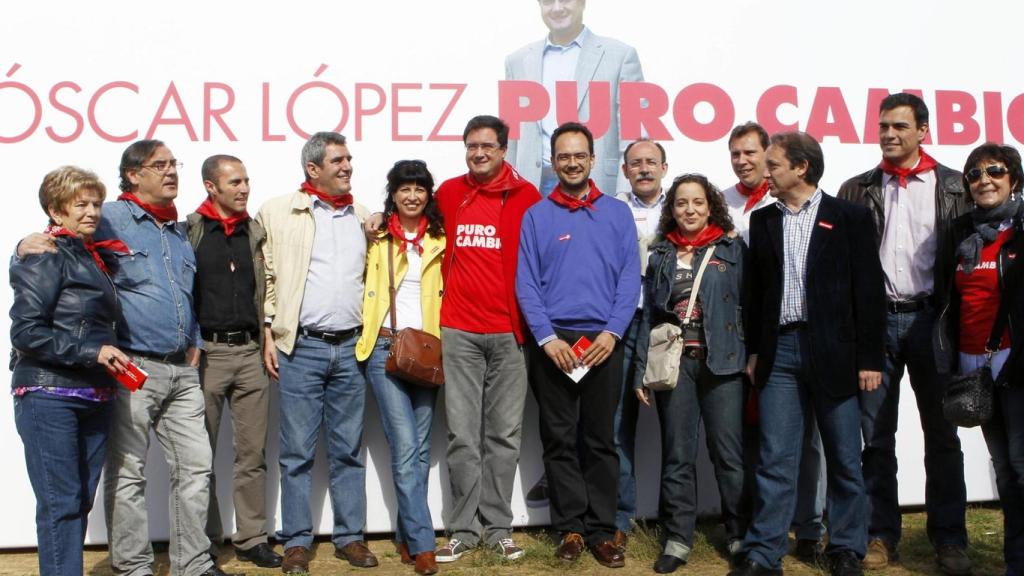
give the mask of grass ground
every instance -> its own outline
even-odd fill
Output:
[[[614,570],[603,568],[586,554],[577,564],[565,564],[552,556],[556,543],[545,530],[518,530],[515,535],[518,544],[527,550],[526,557],[514,563],[504,562],[496,553],[480,550],[464,557],[456,563],[441,565],[441,575],[510,575],[523,576],[603,573],[618,576],[654,574],[651,568],[660,551],[657,528],[641,525],[630,540],[627,552],[627,564],[624,569]],[[1002,559],[1002,515],[998,508],[976,507],[968,511],[968,526],[971,545],[969,551],[975,566],[974,575],[985,576],[1002,574],[1006,571]],[[367,576],[412,575],[412,568],[401,564],[388,536],[370,538],[369,546],[380,559],[380,567],[371,570],[351,568],[333,556],[333,547],[329,541],[317,540],[310,572],[315,576],[358,573]],[[872,572],[868,575],[938,575],[931,548],[925,532],[925,513],[909,512],[903,516],[903,541],[900,546],[901,563],[885,571]],[[695,539],[695,547],[688,564],[676,572],[682,576],[726,575],[728,564],[720,550],[724,544],[721,529],[713,523],[700,523]],[[34,550],[0,552],[0,575],[26,575],[38,573]],[[280,575],[280,570],[261,569],[237,560],[229,550],[218,558],[225,572],[252,575]],[[91,576],[111,576],[106,548],[91,548],[85,553],[85,573]],[[805,564],[789,557],[783,567],[787,575],[812,575],[827,574],[827,570]],[[169,569],[165,544],[157,544],[156,576],[169,576]]]

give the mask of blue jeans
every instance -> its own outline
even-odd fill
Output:
[[[623,373],[621,397],[614,419],[616,449],[619,457],[618,500],[616,519],[616,528],[626,534],[632,531],[632,523],[636,516],[636,502],[637,492],[634,462],[636,426],[639,404],[633,388],[635,367],[634,363],[637,334],[640,323],[640,317],[638,313],[630,323],[623,338]]]
[[[379,337],[367,362],[366,374],[376,398],[384,431],[391,453],[391,468],[398,505],[396,528],[396,540],[407,544],[411,555],[435,549],[435,537],[431,515],[428,505],[428,482],[430,466],[430,434],[437,389],[410,384],[394,378],[385,372],[385,364],[391,344],[389,338]]]
[[[1024,387],[1005,388],[999,387],[996,391],[995,411],[991,421],[981,427],[992,459],[999,496],[1004,516],[1004,558],[1009,573],[1024,574]]]
[[[673,390],[656,392],[655,397],[661,424],[662,459],[660,513],[668,542],[683,543],[687,549],[693,549],[693,535],[697,511],[696,464],[700,421],[704,421],[709,455],[713,464],[722,504],[722,520],[725,526],[727,540],[741,538],[743,529],[740,509],[744,484],[743,447],[743,421],[744,391],[742,374],[716,375],[709,370],[705,362],[684,356],[681,362],[677,387]]]
[[[869,537],[882,539],[892,546],[897,546],[901,536],[901,519],[898,496],[896,446],[900,384],[906,367],[909,372],[924,436],[925,497],[927,516],[926,528],[929,539],[934,546],[949,544],[966,547],[967,537],[965,524],[966,502],[963,455],[957,429],[943,418],[941,403],[946,384],[938,373],[932,342],[932,335],[936,320],[935,311],[929,307],[918,312],[887,314],[886,363],[881,386],[876,390],[861,396],[861,426],[864,440],[863,459],[863,475],[869,499]]]
[[[280,457],[282,528],[276,536],[286,549],[297,545],[309,549],[313,539],[313,523],[310,505],[313,467],[320,429],[325,429],[329,482],[329,493],[333,514],[332,540],[337,548],[362,539],[366,513],[365,469],[361,453],[366,384],[362,370],[355,358],[354,347],[359,334],[336,344],[298,335],[292,355],[279,354],[280,424]]]
[[[795,509],[797,480],[807,411],[813,411],[821,434],[827,466],[829,525],[830,538],[826,552],[832,554],[848,550],[863,559],[867,546],[866,499],[860,466],[861,446],[859,432],[860,411],[857,395],[836,398],[825,394],[813,379],[808,352],[808,336],[805,329],[781,330],[779,335],[774,366],[759,396],[760,416],[760,460],[757,468],[753,520],[743,543],[749,559],[767,568],[777,568],[788,549],[788,530]]]
[[[37,500],[36,521],[40,575],[45,576],[57,575],[80,576],[83,572],[82,551],[89,513],[92,507],[105,456],[112,402],[93,402],[76,398],[58,396],[37,390],[14,399],[15,423],[24,445],[27,470]]]

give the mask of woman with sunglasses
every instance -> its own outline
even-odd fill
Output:
[[[981,368],[991,356],[992,375],[996,382],[994,416],[982,429],[991,456],[1004,517],[1004,556],[1008,574],[1024,575],[1024,282],[1024,202],[1020,199],[1024,180],[1020,154],[1013,147],[987,143],[973,150],[966,161],[963,180],[974,203],[974,210],[954,222],[953,237],[958,244],[957,259],[949,307],[942,316],[946,329],[940,335],[939,357],[952,370],[965,374]],[[1005,306],[1009,320],[994,351],[988,345],[1001,304]]]
[[[122,372],[130,360],[114,346],[119,309],[114,287],[107,275],[107,267],[97,252],[98,248],[128,249],[116,241],[94,243],[91,239],[99,224],[105,187],[95,174],[68,165],[46,174],[39,191],[40,204],[50,221],[45,233],[52,237],[56,251],[14,259],[8,271],[15,298],[10,312],[15,423],[24,445],[27,471],[37,500],[36,519],[39,565],[42,576],[83,574],[82,550],[88,519],[104,459],[115,390],[112,374]]]
[[[437,572],[433,523],[427,500],[430,463],[430,434],[437,389],[423,387],[394,378],[385,371],[385,363],[395,331],[410,327],[440,336],[440,311],[442,288],[441,267],[445,244],[441,216],[434,198],[434,181],[424,162],[417,160],[401,160],[388,171],[383,217],[376,242],[368,249],[363,308],[363,331],[356,345],[356,359],[366,363],[366,373],[378,404],[383,428],[391,453],[391,465],[398,505],[396,540],[402,563],[413,564],[417,574],[433,574]],[[395,325],[391,321],[391,303],[390,290],[392,274],[395,288]]]
[[[659,225],[658,240],[653,244],[644,281],[643,312],[637,340],[638,376],[645,372],[651,328],[666,322],[683,326],[684,350],[681,358],[677,385],[673,390],[653,392],[661,424],[662,465],[660,502],[661,520],[666,535],[663,551],[653,567],[656,573],[671,573],[685,563],[692,548],[696,513],[696,465],[699,421],[704,420],[708,448],[720,492],[727,542],[741,540],[745,529],[740,509],[744,478],[742,436],[744,394],[742,374],[746,363],[740,300],[745,245],[741,239],[727,234],[734,229],[723,195],[703,174],[686,174],[675,179],[667,192]],[[636,395],[645,405],[651,405],[652,395],[639,377],[634,384]],[[701,276],[702,262],[709,250],[714,249]],[[699,275],[699,285],[693,289]]]

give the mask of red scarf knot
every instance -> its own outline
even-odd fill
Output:
[[[226,217],[221,216],[214,206],[212,199],[208,197],[196,210],[197,213],[213,221],[219,222],[222,226],[224,230],[225,236],[230,237],[233,233],[238,225],[249,220],[249,214],[245,211]]]
[[[699,248],[707,245],[719,239],[725,232],[717,225],[708,223],[698,234],[697,237],[692,240],[685,238],[680,228],[676,228],[666,235],[666,238],[676,246],[682,248],[688,247]]]
[[[760,185],[756,188],[752,189],[740,182],[736,184],[737,191],[747,199],[744,209],[745,214],[754,208],[768,192],[770,187],[767,179],[764,179]]]
[[[315,188],[307,182],[303,182],[300,188],[302,191],[316,198],[318,198],[330,206],[337,210],[350,205],[354,202],[351,193],[335,196],[329,195]]]
[[[595,184],[593,180],[589,180],[590,191],[586,198],[577,198],[562,191],[560,184],[555,187],[547,198],[558,205],[566,208],[571,212],[584,208],[592,210],[596,210],[594,203],[602,194]]]
[[[126,244],[120,240],[116,239],[105,240],[96,242],[85,238],[81,238],[86,249],[91,254],[92,258],[102,272],[108,275],[110,274],[109,270],[97,250],[102,249],[109,250],[118,253],[129,254],[130,250]],[[55,238],[63,236],[75,238],[80,237],[63,227],[54,225],[50,225],[43,232]]]
[[[388,232],[395,240],[400,241],[399,253],[404,253],[407,249],[408,245],[411,244],[417,249],[418,253],[422,255],[423,251],[422,240],[425,235],[428,224],[428,220],[425,216],[421,215],[418,224],[415,238],[408,240],[405,231],[401,225],[399,217],[397,213],[393,213],[388,217],[387,228]]]
[[[176,208],[172,201],[168,206],[162,207],[146,203],[142,201],[132,192],[123,192],[118,198],[118,200],[126,200],[134,203],[159,222],[177,222],[178,216]]]
[[[898,177],[899,187],[907,189],[907,178],[933,169],[937,166],[937,162],[921,148],[919,149],[920,159],[916,166],[912,168],[903,168],[895,166],[886,159],[883,158],[879,166],[882,171],[891,176]]]

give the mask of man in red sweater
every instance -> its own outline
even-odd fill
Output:
[[[443,266],[445,292],[441,310],[441,332],[446,380],[444,389],[449,440],[447,454],[452,503],[448,524],[449,542],[437,550],[437,562],[453,562],[481,543],[495,548],[508,560],[520,558],[525,552],[511,540],[511,500],[520,447],[522,418],[527,388],[527,374],[522,348],[524,327],[514,292],[521,220],[526,209],[541,199],[536,187],[520,177],[505,160],[509,127],[497,117],[477,115],[468,122],[463,135],[468,173],[443,182],[435,195],[444,220],[447,240]]]

